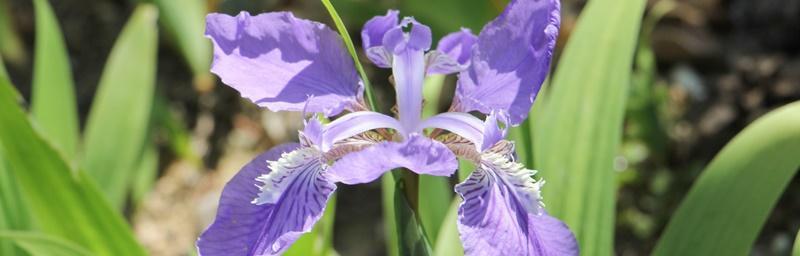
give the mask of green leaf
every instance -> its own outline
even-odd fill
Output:
[[[11,20],[12,16],[8,7],[8,1],[4,0],[0,0],[0,54],[10,62],[14,64],[21,65],[27,60],[26,52],[20,39],[19,36],[15,30]]]
[[[452,202],[444,219],[438,237],[437,236],[434,252],[434,256],[441,256],[462,255],[464,254],[457,225],[458,217],[458,209],[461,202],[461,198],[455,198]]]
[[[74,161],[78,145],[79,133],[79,126],[73,80],[68,56],[62,34],[52,8],[47,0],[34,0],[36,23],[35,55],[32,86],[31,112],[42,130],[43,135],[61,151],[69,162]]]
[[[428,239],[425,233],[408,201],[403,193],[395,193],[394,197],[395,223],[397,223],[397,236],[399,239],[398,243],[399,251],[399,255],[404,255],[427,256],[432,254],[432,250]],[[395,191],[404,191],[404,183],[402,179],[397,179],[395,186]]]
[[[85,153],[82,165],[89,175],[94,178],[112,205],[121,208],[133,177],[133,172],[137,170],[140,155],[146,143],[153,100],[156,67],[157,33],[156,21],[157,11],[153,6],[145,4],[137,7],[121,34],[112,50],[101,78],[99,87],[92,106],[85,133]]]
[[[22,200],[17,183],[4,156],[3,148],[0,145],[0,230],[22,230],[30,228],[30,221],[28,217],[27,207]],[[0,255],[19,255],[23,252],[14,246],[11,241],[5,241],[0,238]]]
[[[211,56],[211,43],[204,36],[206,8],[206,1],[198,0],[152,0],[159,9],[161,19],[161,23],[170,37],[177,43],[178,48],[196,76],[207,74],[209,71]]]
[[[338,31],[344,41],[345,45],[353,60],[363,82],[366,96],[367,102],[371,110],[378,111],[375,102],[374,96],[371,85],[355,50],[355,48],[351,38],[342,20],[329,0],[320,0],[333,20]]]
[[[800,167],[800,102],[796,102],[768,113],[751,124],[729,142],[704,170],[674,214],[656,246],[654,255],[749,255],[750,250],[769,214],[786,187]]]
[[[134,171],[133,183],[131,190],[131,196],[133,201],[137,205],[142,202],[153,187],[158,173],[158,161],[159,159],[158,150],[155,144],[151,141],[147,141],[138,161],[138,166]]]
[[[8,240],[12,241],[31,255],[36,256],[87,256],[92,255],[89,251],[71,242],[64,239],[35,232],[27,232],[0,230],[0,240]]]
[[[645,1],[637,0],[592,0],[584,9],[562,55],[545,102],[545,112],[538,116],[534,146],[535,166],[547,183],[543,192],[548,211],[565,222],[575,234],[580,244],[581,253],[587,255],[610,255],[613,251],[615,192],[615,179],[614,160],[620,144],[625,105],[631,74],[631,67]]]
[[[794,243],[793,251],[792,256],[800,256],[800,231],[798,231],[798,233]]]
[[[7,79],[0,79],[0,117],[0,150],[9,167],[15,177],[23,199],[28,208],[30,216],[36,227],[44,233],[69,240],[99,255],[145,255],[144,251],[135,240],[131,231],[121,216],[108,205],[92,181],[81,172],[73,172],[58,152],[35,131],[18,102],[18,96],[13,87]]]

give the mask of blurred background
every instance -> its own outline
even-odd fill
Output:
[[[627,109],[623,141],[617,160],[618,182],[615,248],[616,255],[644,255],[650,252],[669,218],[700,172],[730,139],[755,119],[775,108],[800,99],[800,0],[661,0],[648,2],[637,53]],[[157,163],[152,168],[152,182],[144,185],[146,189],[125,201],[125,213],[138,238],[153,255],[189,255],[193,250],[195,238],[213,219],[222,186],[253,156],[275,145],[297,139],[296,131],[302,123],[300,115],[266,111],[243,99],[233,90],[208,73],[210,43],[202,37],[205,12],[235,13],[245,10],[251,12],[290,11],[299,17],[322,22],[332,27],[332,21],[320,2],[315,0],[186,0],[193,8],[172,8],[167,4],[159,4],[159,37],[154,105],[149,140],[157,149]],[[80,125],[85,126],[108,54],[138,1],[132,0],[56,0],[50,2],[63,33],[74,78]],[[368,19],[392,7],[430,26],[436,38],[465,26],[476,33],[503,9],[507,0],[333,0],[358,49],[361,25]],[[386,255],[386,249],[380,182],[356,186],[340,185],[334,228],[334,247],[342,255]],[[30,99],[35,37],[34,6],[30,0],[0,0],[0,52],[11,79],[25,99]],[[800,177],[794,177],[759,235],[752,255],[789,255],[796,230],[800,227]],[[557,55],[568,40],[585,0],[563,0],[562,5],[562,23]],[[379,99],[393,99],[393,92],[388,82],[389,71],[377,69],[363,60]],[[439,106],[444,111],[449,105],[456,77],[447,77]],[[380,100],[388,110],[392,101]]]

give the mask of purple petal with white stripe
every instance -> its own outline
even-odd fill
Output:
[[[451,33],[447,35],[440,40],[436,49],[428,53],[427,58],[428,73],[435,74],[448,74],[462,71],[468,67],[471,59],[472,49],[478,39],[469,29],[463,28],[460,31]]]
[[[457,110],[465,112],[476,110],[486,114],[499,110],[504,111],[509,114],[511,124],[516,125],[522,122],[527,116],[534,99],[547,75],[560,24],[560,5],[558,0],[512,0],[502,14],[484,27],[478,37],[478,42],[473,51],[471,64],[468,69],[460,73],[454,102]]]
[[[327,178],[322,170],[321,153],[315,148],[301,147],[297,144],[284,144],[259,156],[247,165],[225,186],[215,221],[200,237],[197,242],[199,255],[280,255],[302,234],[308,232],[321,216],[330,195],[336,188],[335,184]]]
[[[494,153],[484,153],[479,168],[474,171],[467,180],[456,186],[456,190],[464,200],[460,206],[458,227],[466,255],[508,255],[512,256],[535,255],[550,255],[559,256],[580,255],[577,242],[573,234],[564,223],[550,216],[541,208],[539,190],[542,183],[532,179],[534,171],[526,169],[521,165],[512,161],[505,155]]]
[[[382,142],[358,152],[354,152],[344,156],[329,168],[328,172],[334,180],[347,184],[367,183],[375,180],[385,172],[395,168],[403,167],[420,174],[425,174],[439,176],[449,176],[457,169],[458,163],[453,153],[443,144],[418,134],[411,134],[404,142]]]
[[[252,16],[245,11],[234,17],[223,14],[209,14],[206,19],[207,23],[206,36],[212,40],[214,47],[214,59],[210,70],[219,76],[223,82],[237,90],[245,97],[257,104],[275,111],[303,111],[309,97],[313,95],[314,103],[308,105],[307,111],[322,113],[327,116],[335,115],[361,102],[363,86],[355,69],[353,61],[345,49],[343,42],[337,33],[320,23],[294,17],[291,13],[285,12],[266,13]]]

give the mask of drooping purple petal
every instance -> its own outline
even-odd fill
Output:
[[[395,168],[403,167],[420,174],[424,174],[440,176],[449,176],[457,169],[458,163],[452,152],[443,144],[418,134],[412,134],[402,142],[383,142],[360,151],[346,155],[336,162],[328,169],[328,173],[335,181],[350,184],[368,183],[378,178],[385,172]]]
[[[214,47],[214,60],[212,64],[211,71],[219,76],[223,82],[237,90],[245,97],[259,105],[267,107],[274,111],[302,111],[309,96],[314,96],[314,103],[308,105],[308,111],[322,113],[328,116],[334,115],[358,103],[363,91],[363,85],[354,67],[353,61],[345,49],[342,40],[337,33],[320,23],[297,18],[287,12],[274,12],[252,16],[245,11],[234,17],[223,14],[208,14],[207,19],[206,36],[212,40]]]
[[[578,255],[579,250],[575,237],[565,224],[549,215],[541,208],[539,194],[540,182],[535,182],[531,177],[534,171],[528,170],[500,154],[484,153],[479,168],[474,171],[467,180],[456,186],[456,190],[464,200],[460,206],[458,227],[466,255],[509,255],[513,256],[534,255]]]
[[[427,59],[428,73],[439,74],[448,74],[462,71],[468,67],[471,59],[472,49],[478,39],[469,29],[463,28],[460,31],[448,34],[440,40],[436,50],[428,53]]]
[[[547,75],[560,24],[560,5],[558,0],[512,0],[502,14],[484,27],[479,35],[477,44],[473,52],[471,65],[467,70],[460,73],[456,93],[456,109],[465,112],[476,110],[488,114],[495,110],[503,110],[509,114],[511,124],[516,125],[522,122],[527,116],[533,101]]]
[[[404,136],[406,131],[395,119],[377,112],[363,111],[345,114],[327,125],[323,132],[321,146],[322,151],[326,152],[331,149],[336,142],[367,131],[379,128],[389,128],[394,129],[400,134]]]
[[[319,219],[324,211],[327,200],[336,187],[322,172],[319,152],[312,148],[303,148],[296,144],[286,144],[275,148],[259,156],[243,168],[224,188],[216,218],[210,227],[202,233],[197,242],[199,255],[278,255],[285,251],[302,233],[308,232]]]
[[[386,14],[387,15],[374,17],[365,23],[361,33],[362,39],[362,46],[365,50],[369,59],[376,65],[382,68],[390,68],[392,61],[392,54],[383,47],[383,38],[386,32],[398,25],[399,20],[398,17],[399,11],[395,10],[388,10]]]

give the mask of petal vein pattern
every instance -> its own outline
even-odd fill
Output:
[[[223,14],[208,14],[206,36],[212,40],[214,47],[214,58],[211,71],[219,76],[225,84],[230,86],[255,103],[275,111],[302,111],[309,97],[314,96],[314,102],[308,106],[307,111],[322,113],[327,116],[335,115],[360,103],[364,87],[355,69],[352,59],[348,54],[339,35],[323,24],[294,17],[291,13],[285,12],[266,13],[253,16],[245,11],[234,17]]]
[[[458,227],[466,255],[578,255],[578,247],[574,236],[565,224],[546,214],[542,208],[539,190],[543,182],[532,179],[534,171],[526,169],[520,164],[513,162],[508,156],[489,152],[483,154],[479,168],[474,171],[467,180],[455,187],[464,200],[460,206]]]

